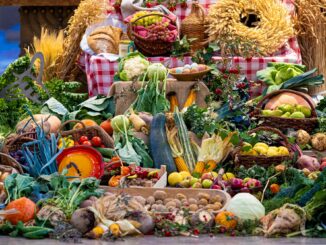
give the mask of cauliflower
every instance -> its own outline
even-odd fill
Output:
[[[120,61],[119,66],[119,76],[122,81],[130,81],[134,79],[135,78],[139,77],[145,73],[149,65],[149,63],[145,58],[144,56],[137,52],[135,52],[129,54]]]

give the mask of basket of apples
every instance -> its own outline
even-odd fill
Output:
[[[160,12],[156,11],[151,12],[149,11],[140,11],[129,17],[124,21],[128,22],[128,26],[127,33],[130,39],[133,40],[138,50],[142,53],[147,56],[159,56],[167,54],[171,51],[174,43],[178,36],[178,32],[176,24],[176,19],[174,15],[165,15]]]

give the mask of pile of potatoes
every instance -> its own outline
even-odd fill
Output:
[[[143,205],[144,205],[148,211],[157,212],[170,212],[179,209],[188,208],[191,212],[195,212],[202,209],[212,212],[220,210],[223,206],[222,199],[219,195],[211,196],[207,193],[203,192],[198,193],[195,197],[188,197],[181,193],[178,193],[175,198],[170,198],[165,191],[157,190],[152,195],[145,198],[141,196],[136,196],[137,200]]]

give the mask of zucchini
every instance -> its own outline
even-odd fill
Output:
[[[154,162],[154,167],[158,169],[162,166],[160,165],[166,165],[167,171],[169,173],[177,171],[172,155],[172,152],[169,144],[167,138],[165,125],[166,119],[165,115],[163,113],[159,113],[154,116],[152,121],[151,123],[151,127],[149,139],[150,153]]]
[[[111,158],[116,155],[115,150],[116,149],[110,148],[102,148],[96,147],[98,148],[94,148],[105,158]]]
[[[196,161],[194,153],[192,149],[187,128],[181,114],[178,109],[177,107],[174,116],[175,123],[178,130],[178,134],[180,141],[181,144],[183,148],[184,155],[184,159],[191,173],[194,169],[196,164]]]

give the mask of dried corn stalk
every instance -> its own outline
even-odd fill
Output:
[[[62,54],[63,48],[63,31],[55,32],[56,31],[51,32],[51,31],[42,27],[41,32],[40,38],[34,36],[33,41],[32,47],[25,50],[27,54],[31,57],[37,52],[41,52],[44,57],[44,64],[43,81],[47,81],[54,77],[55,71],[55,63],[58,57]],[[38,59],[35,63],[37,73],[39,70],[39,60]]]
[[[213,42],[217,41],[222,51],[228,55],[230,49],[233,49],[235,55],[247,56],[265,56],[273,53],[279,49],[287,40],[295,34],[291,18],[287,10],[280,0],[275,0],[225,0],[221,0],[210,7],[208,16],[209,20],[209,25],[208,32],[210,41]]]
[[[108,5],[107,6],[108,0],[83,0],[75,11],[73,16],[69,19],[68,26],[65,32],[64,51],[58,59],[56,63],[56,72],[58,77],[64,80],[69,80],[74,79],[74,75],[75,64],[78,57],[81,51],[80,48],[80,44],[82,37],[89,26],[95,23],[97,23],[105,19]]]
[[[297,22],[296,27],[298,31],[298,38],[302,56],[303,62],[310,69],[317,67],[320,73],[323,73],[326,77],[326,0],[297,0],[295,1],[297,17]],[[313,94],[317,93],[326,89],[326,85],[310,88],[310,93]]]

